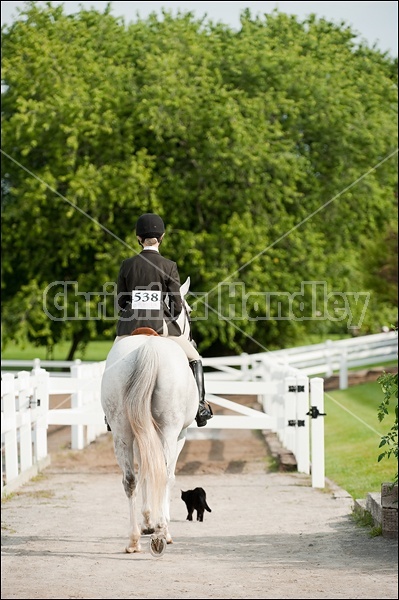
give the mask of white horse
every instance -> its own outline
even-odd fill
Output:
[[[141,552],[140,534],[151,534],[150,550],[153,555],[161,555],[172,540],[168,527],[170,519],[170,495],[175,479],[175,470],[178,457],[184,445],[187,428],[193,421],[197,412],[199,400],[197,385],[185,353],[175,341],[159,336],[135,335],[124,337],[114,344],[108,355],[102,380],[101,399],[102,406],[113,435],[115,456],[123,474],[122,482],[129,502],[130,520],[129,542],[125,549],[127,553]],[[190,309],[185,299],[190,283],[189,277],[180,289],[184,307],[179,317],[181,330],[186,337],[190,335],[189,313]],[[136,511],[137,492],[140,488],[142,495],[142,523],[139,527]]]

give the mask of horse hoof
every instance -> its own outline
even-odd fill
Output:
[[[141,552],[141,548],[139,544],[138,546],[131,547],[133,546],[127,547],[125,549],[125,553],[137,553]]]
[[[166,549],[167,543],[165,537],[159,537],[154,535],[151,537],[150,544],[150,550],[151,554],[155,557],[161,557],[164,553]]]

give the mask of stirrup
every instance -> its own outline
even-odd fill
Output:
[[[207,402],[205,399],[204,401],[200,402],[200,404],[195,418],[198,427],[202,427],[206,425],[208,420],[212,418],[213,416],[213,412],[211,407]]]

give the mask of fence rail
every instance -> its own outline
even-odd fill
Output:
[[[262,364],[267,364],[271,361],[278,365],[285,365],[298,369],[304,374],[311,376],[317,375],[329,377],[335,372],[339,372],[339,389],[346,389],[348,385],[348,369],[393,361],[398,359],[398,337],[395,331],[334,341],[329,340],[320,344],[290,348],[282,350],[258,353],[249,355],[243,354],[231,357],[213,357],[204,359],[204,366],[218,370],[207,375],[212,379],[222,378],[239,381],[255,378],[257,370],[262,372]]]
[[[311,474],[313,487],[324,487],[324,380],[320,377],[309,378],[310,372],[329,374],[338,364],[342,370],[345,356],[345,365],[372,364],[377,359],[394,361],[397,357],[397,337],[395,331],[389,333],[274,352],[226,357],[204,358],[206,390],[208,401],[238,414],[215,415],[207,425],[207,429],[240,428],[269,429],[275,432],[283,446],[294,454],[299,472]],[[1,428],[2,438],[2,494],[8,493],[26,481],[49,463],[47,447],[47,430],[49,425],[71,426],[71,449],[82,449],[106,430],[100,397],[101,381],[106,361],[89,363],[62,361],[18,361],[2,360]],[[257,411],[234,402],[222,396],[247,394],[256,395],[263,411]],[[70,408],[50,408],[50,398],[62,395],[70,398]],[[31,371],[11,371],[22,367],[31,367]],[[70,370],[50,372],[42,367]]]

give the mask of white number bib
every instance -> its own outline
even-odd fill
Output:
[[[152,291],[138,290],[134,290],[132,293],[132,308],[134,309],[161,310],[161,290]]]

